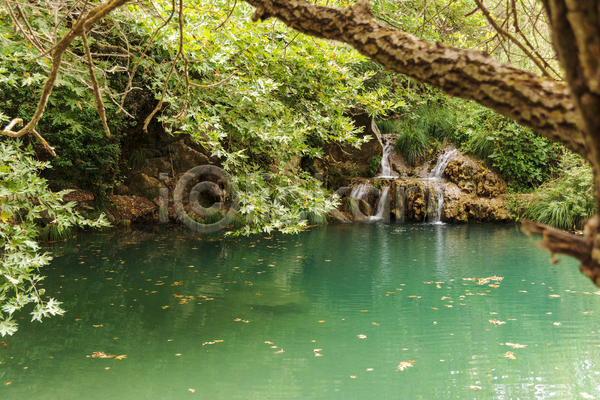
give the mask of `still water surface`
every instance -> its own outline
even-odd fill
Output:
[[[188,230],[143,231],[85,235],[50,247],[57,256],[46,270],[45,289],[69,310],[63,317],[47,319],[41,324],[21,321],[20,330],[0,348],[0,400],[28,399],[435,399],[600,398],[600,298],[594,286],[578,272],[576,263],[568,259],[551,266],[548,254],[535,247],[535,238],[529,238],[512,227],[484,225],[370,225],[318,227],[296,236],[264,235],[247,238],[198,237]],[[94,351],[125,358],[93,358]]]

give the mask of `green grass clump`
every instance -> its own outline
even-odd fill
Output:
[[[398,129],[397,122],[393,120],[377,120],[376,124],[381,134],[390,134],[397,133]]]
[[[427,135],[423,130],[409,124],[406,124],[398,136],[396,143],[396,151],[404,157],[410,165],[415,166],[425,155],[430,144]]]
[[[533,196],[523,216],[537,222],[547,224],[561,229],[570,230],[581,229],[584,221],[596,213],[596,206],[594,198],[594,192],[593,173],[591,167],[580,157],[572,153],[566,153],[561,160],[559,177],[542,185]]]

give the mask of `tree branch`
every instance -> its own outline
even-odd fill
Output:
[[[296,30],[317,37],[341,41],[349,44],[360,52],[387,68],[440,88],[451,95],[475,101],[508,117],[552,140],[563,143],[569,148],[589,160],[590,156],[578,125],[579,119],[566,86],[553,80],[535,75],[495,61],[474,50],[463,51],[437,43],[430,43],[403,32],[397,31],[375,20],[370,10],[371,6],[368,1],[363,0],[346,9],[316,6],[304,0],[245,0],[257,8],[252,20],[262,20],[275,17]]]
[[[102,122],[107,137],[110,137],[110,130],[107,124],[105,109],[102,99],[98,83],[94,71],[94,66],[88,43],[87,38],[85,32],[82,35],[83,42],[88,64],[90,77],[92,84],[96,105],[97,110]]]

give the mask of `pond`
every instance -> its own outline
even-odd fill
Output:
[[[49,247],[57,256],[46,270],[45,290],[65,303],[66,315],[34,323],[22,319],[19,331],[0,348],[0,399],[24,399],[338,399],[547,398],[560,399],[600,397],[600,297],[589,280],[577,271],[577,263],[567,258],[552,266],[548,254],[534,246],[537,239],[525,236],[513,226],[409,224],[356,224],[319,227],[298,235],[264,235],[248,237],[199,236],[185,229],[158,230],[153,228],[85,235]]]

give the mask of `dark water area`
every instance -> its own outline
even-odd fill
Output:
[[[409,224],[358,224],[319,227],[295,236],[274,234],[248,237],[200,236],[188,230],[138,230],[85,235],[47,247],[57,256],[45,270],[45,293],[62,301],[67,314],[31,324],[26,313],[15,336],[2,338],[8,345],[0,347],[0,399],[373,399],[439,399],[462,398],[492,399],[541,398],[563,399],[600,397],[600,298],[595,287],[577,271],[577,262],[566,258],[552,266],[548,254],[534,246],[537,239],[525,236],[513,226]],[[97,353],[113,358],[88,357]]]

